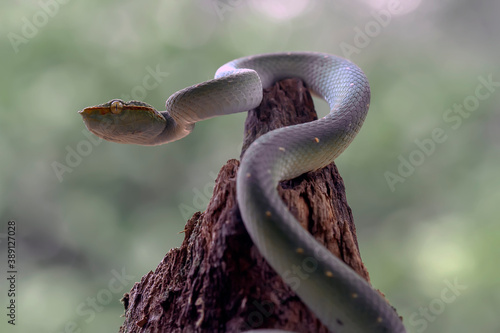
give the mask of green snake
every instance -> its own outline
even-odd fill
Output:
[[[331,331],[349,333],[406,332],[401,320],[385,299],[354,271],[320,244],[296,221],[279,196],[277,186],[280,181],[290,179],[310,171],[319,169],[331,163],[348,146],[360,129],[369,108],[370,90],[366,76],[358,67],[348,60],[328,54],[309,52],[294,52],[255,55],[234,60],[218,68],[214,79],[180,90],[168,98],[165,111],[160,112],[144,102],[112,100],[104,104],[86,108],[80,112],[88,129],[99,137],[113,142],[144,145],[157,145],[178,140],[191,132],[196,122],[216,116],[247,111],[257,107],[262,100],[263,90],[279,80],[293,77],[302,79],[311,91],[325,99],[329,105],[331,112],[323,118],[311,122],[278,129],[265,134],[252,143],[244,155],[237,177],[237,198],[245,227],[260,252],[277,273],[282,276],[294,266],[301,266],[305,260],[314,260],[317,264],[313,272],[294,289],[298,296]],[[279,332],[275,330],[257,330],[261,332]]]

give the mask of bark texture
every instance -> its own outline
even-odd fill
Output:
[[[236,175],[240,161],[230,160],[222,167],[216,180],[213,196],[205,212],[195,214],[186,224],[184,241],[180,248],[170,250],[156,269],[143,276],[123,299],[125,307],[125,321],[119,332],[237,332],[260,328],[274,328],[287,329],[296,332],[317,332],[324,333],[328,331],[265,261],[253,245],[242,222],[236,199]],[[347,204],[344,185],[336,167],[333,163],[321,170],[309,173],[290,181],[283,182],[279,190],[284,200],[300,223],[321,243],[368,281],[368,273],[360,258],[351,210]],[[279,82],[265,91],[264,100],[258,108],[249,112],[245,127],[244,151],[257,137],[276,128],[311,121],[317,118],[311,96],[299,79],[287,79]]]

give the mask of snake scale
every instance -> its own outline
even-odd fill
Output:
[[[80,112],[88,129],[99,137],[113,142],[144,145],[156,145],[175,141],[189,134],[196,122],[216,116],[247,111],[258,106],[262,99],[262,90],[279,80],[293,77],[303,79],[311,91],[324,98],[329,105],[331,112],[323,118],[311,122],[278,129],[265,134],[252,143],[244,155],[237,177],[237,199],[245,227],[260,252],[278,274],[282,275],[295,265],[300,265],[308,258],[315,258],[318,264],[308,278],[303,280],[295,291],[301,299],[333,333],[376,333],[380,332],[403,333],[405,329],[399,317],[387,301],[353,270],[323,247],[305,230],[301,227],[282,201],[277,191],[277,185],[282,180],[291,179],[305,173],[326,166],[345,150],[358,132],[367,114],[370,98],[370,89],[366,76],[358,67],[348,60],[328,54],[311,52],[261,54],[237,59],[218,68],[214,79],[180,90],[168,98],[165,111],[160,112],[144,102],[112,100],[104,104],[86,108]],[[257,330],[256,332],[280,332],[276,330]]]

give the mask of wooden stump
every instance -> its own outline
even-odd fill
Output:
[[[239,165],[238,160],[230,160],[222,167],[216,180],[213,196],[205,212],[194,214],[185,226],[185,238],[180,248],[170,250],[154,272],[147,273],[122,300],[125,306],[125,321],[119,332],[237,332],[260,328],[278,328],[291,330],[295,332],[329,332],[263,259],[249,237],[242,222],[236,199],[236,176]],[[333,163],[321,170],[309,173],[281,184],[279,191],[291,211],[300,222],[316,239],[368,281],[369,277],[360,257],[351,210],[346,201],[345,188],[336,167]],[[259,136],[276,128],[311,121],[317,118],[310,94],[299,79],[287,79],[279,82],[265,91],[264,99],[259,108],[250,111],[246,122],[243,152]],[[305,278],[299,267],[297,271],[291,271],[291,277]]]

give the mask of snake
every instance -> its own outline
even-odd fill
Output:
[[[106,140],[119,143],[145,145],[159,145],[183,138],[193,130],[195,123],[209,118],[251,110],[259,106],[263,97],[263,90],[279,80],[290,78],[302,79],[310,91],[327,102],[331,111],[324,117],[310,122],[276,129],[261,136],[251,144],[243,156],[236,178],[237,201],[245,227],[254,244],[273,269],[284,278],[293,267],[312,261],[311,273],[298,284],[290,285],[303,302],[330,331],[337,333],[402,333],[406,331],[399,316],[385,298],[346,264],[330,252],[299,224],[280,197],[277,188],[280,181],[292,179],[305,173],[325,167],[345,150],[359,131],[366,117],[370,100],[370,87],[366,76],[361,69],[349,60],[330,54],[314,52],[282,52],[249,56],[230,61],[219,68],[213,79],[183,89],[173,94],[166,100],[166,111],[158,111],[147,103],[117,99],[79,111],[89,131]],[[247,332],[286,332],[281,330],[260,329]]]

